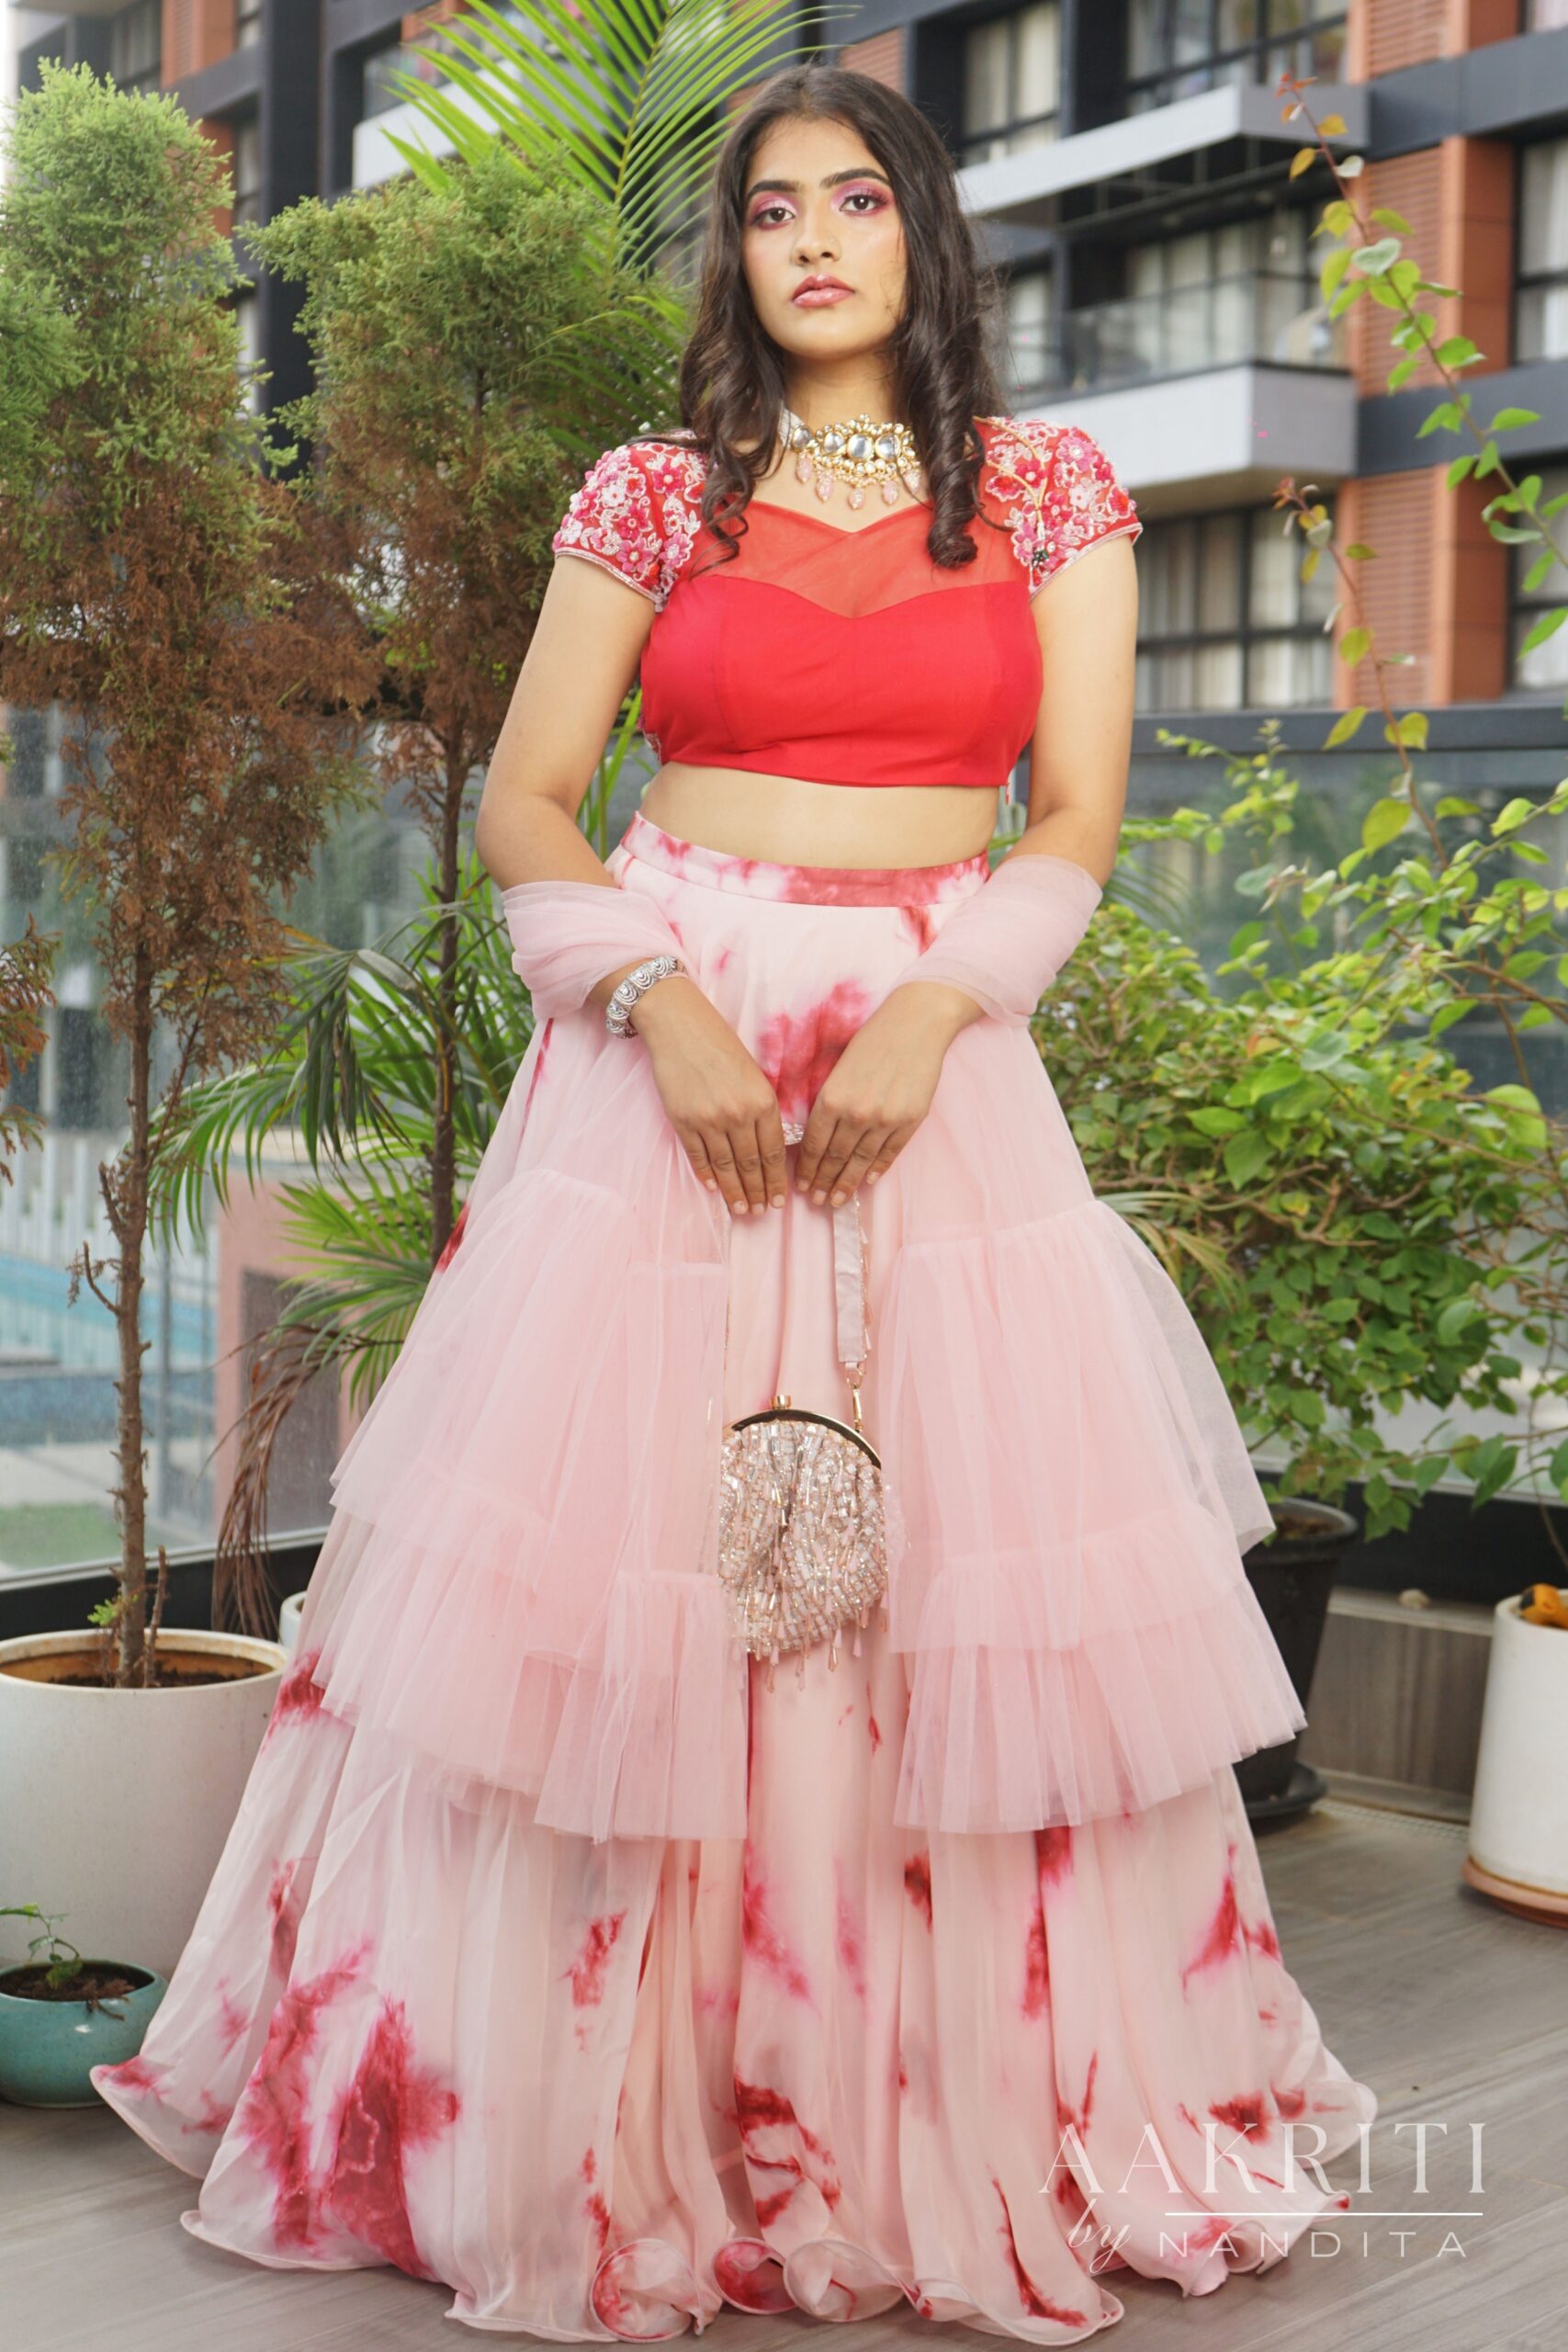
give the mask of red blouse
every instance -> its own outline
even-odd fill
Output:
[[[907,503],[852,529],[752,496],[733,558],[700,523],[704,460],[694,447],[634,440],[605,451],[589,469],[551,540],[554,550],[596,562],[649,599],[657,610],[641,654],[642,726],[658,759],[867,786],[953,784],[999,789],[1033,735],[1043,676],[1032,601],[1046,581],[1092,546],[1143,527],[1100,447],[1083,431],[1038,420],[977,418],[986,452],[977,491],[982,511],[1004,527],[970,520],[976,560],[956,571],[935,564],[926,547],[931,506]]]

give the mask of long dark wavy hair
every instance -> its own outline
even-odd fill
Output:
[[[862,73],[811,63],[784,68],[765,81],[739,118],[716,157],[695,320],[682,357],[678,380],[682,421],[706,461],[701,521],[734,559],[729,525],[742,515],[757,480],[773,458],[784,397],[785,355],[759,322],[740,258],[745,197],[755,150],[765,133],[782,119],[835,120],[858,133],[890,182],[903,226],[907,260],[904,307],[888,343],[897,412],[909,425],[934,510],[926,543],[932,560],[949,569],[974,561],[977,551],[965,526],[979,513],[976,486],[985,451],[974,419],[1001,413],[1005,403],[987,348],[987,333],[1000,309],[999,275],[978,250],[960,201],[953,161],[931,121],[902,94]],[[658,442],[676,436],[649,433],[636,437]],[[740,436],[754,440],[750,453],[735,447]]]

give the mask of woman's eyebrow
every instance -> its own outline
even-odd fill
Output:
[[[853,179],[873,178],[890,188],[890,183],[885,175],[874,167],[867,165],[836,172],[823,175],[819,185],[828,187]],[[746,192],[746,200],[760,191],[798,193],[804,184],[797,180],[776,178],[755,181]]]

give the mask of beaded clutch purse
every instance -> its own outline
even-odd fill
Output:
[[[854,1623],[853,1654],[861,1652],[860,1634],[881,1600],[885,1626],[887,1566],[881,1459],[863,1430],[860,1388],[868,1342],[864,1301],[864,1245],[856,1194],[832,1211],[840,1351],[852,1396],[853,1426],[830,1414],[795,1407],[787,1395],[776,1394],[772,1406],[727,1423],[723,1436],[717,1572],[728,1593],[733,1632],[753,1657],[768,1658],[768,1688],[781,1653],[799,1651],[798,1678],[804,1682],[806,1651],[825,1637],[829,1642],[829,1666],[836,1667],[840,1630]]]

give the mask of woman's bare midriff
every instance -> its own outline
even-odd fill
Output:
[[[671,762],[659,768],[641,802],[642,814],[666,831],[723,853],[773,863],[854,867],[906,868],[950,863],[985,850],[993,836],[999,812],[997,791],[964,786],[875,786],[836,785],[742,770]]]

